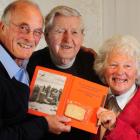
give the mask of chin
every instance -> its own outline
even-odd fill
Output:
[[[20,58],[24,60],[25,59],[29,59],[31,55],[25,55]]]
[[[117,94],[115,95],[120,95],[126,92],[128,90],[124,89],[117,88],[112,90]]]

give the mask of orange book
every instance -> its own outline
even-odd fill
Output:
[[[98,129],[96,113],[99,107],[104,105],[105,100],[108,92],[108,88],[104,86],[89,81],[72,75],[67,73],[62,72],[46,68],[39,66],[37,66],[35,70],[33,78],[31,82],[30,89],[31,91],[29,105],[29,113],[30,113],[41,116],[43,115],[45,116],[49,114],[53,114],[64,115],[71,118],[73,120],[68,124],[70,125],[77,128],[96,134]]]

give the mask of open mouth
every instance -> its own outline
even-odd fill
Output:
[[[18,44],[21,48],[28,49],[32,48],[32,45],[30,45],[22,43],[18,43]]]
[[[121,83],[127,82],[127,79],[114,78],[114,76],[112,79],[114,82]]]
[[[66,49],[71,49],[73,47],[69,45],[61,45],[61,48]]]

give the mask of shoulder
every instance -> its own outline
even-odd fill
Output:
[[[46,47],[42,49],[34,52],[30,58],[27,66],[27,70],[30,78],[31,79],[34,72],[35,68],[37,65],[43,66],[48,62],[46,61],[50,61],[48,60],[50,57],[49,53],[49,49],[50,48]]]
[[[36,67],[36,65],[40,65],[45,62],[43,61],[46,60],[47,60],[49,55],[49,51],[48,47],[46,47],[42,49],[34,52],[30,58],[27,66],[27,70],[31,68],[32,69],[34,70],[34,67]]]
[[[96,55],[96,53],[93,49],[84,47],[81,47],[78,53],[76,58],[78,62],[79,60],[84,64],[85,62],[86,65],[91,64],[89,65],[93,65]]]
[[[39,57],[43,56],[46,56],[47,54],[48,52],[49,54],[49,48],[47,47],[44,48],[36,51],[32,54],[31,58],[35,58],[34,57],[36,58],[36,56],[41,56]]]
[[[88,59],[93,60],[95,59],[96,53],[92,48],[87,48],[82,46],[80,49],[79,53],[78,54],[79,57],[83,57]]]
[[[83,46],[82,45],[80,50],[85,53],[88,54],[90,54],[94,56],[94,58],[97,54],[92,48],[88,48]]]
[[[138,86],[136,92],[134,96],[135,99],[136,97],[136,100],[140,100],[140,86]]]

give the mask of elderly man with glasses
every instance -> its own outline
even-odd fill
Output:
[[[53,116],[43,117],[38,117],[27,113],[28,109],[29,88],[28,84],[29,84],[28,72],[27,74],[26,68],[27,62],[33,51],[39,42],[42,35],[43,19],[40,11],[38,6],[34,3],[30,1],[24,0],[20,1],[18,0],[11,3],[4,11],[0,23],[0,140],[40,140],[44,138],[48,133],[48,131],[53,132],[59,135],[62,131],[69,132],[71,127],[64,124],[70,119],[63,117]]]

